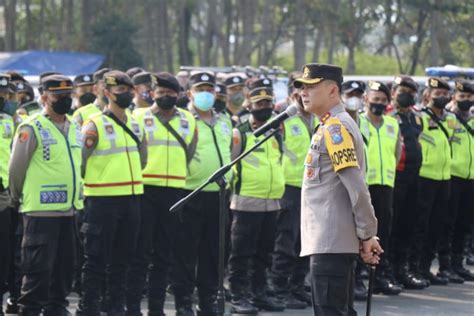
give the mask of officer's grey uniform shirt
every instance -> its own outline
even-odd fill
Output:
[[[355,122],[344,109],[342,105],[338,105],[330,111],[331,115],[337,117],[350,134],[352,138],[359,167],[348,167],[335,172],[325,144],[324,135],[316,142],[314,137],[308,154],[313,156],[310,166],[306,165],[302,190],[301,225],[301,239],[302,245],[301,256],[306,256],[314,254],[335,253],[359,253],[359,240],[364,240],[377,234],[377,222],[371,202],[369,192],[364,179],[365,167],[365,160],[362,136]],[[307,177],[308,166],[316,171],[313,177]],[[320,125],[320,129],[325,129],[325,125]]]
[[[21,197],[28,167],[32,157],[37,148],[37,140],[33,128],[27,125],[25,125],[19,128],[17,135],[23,132],[28,134],[26,141],[19,141],[17,136],[15,137],[12,149],[12,154],[9,167],[10,173],[10,189],[13,201],[19,201]],[[50,211],[32,212],[24,213],[29,216],[44,217],[51,217],[72,216],[74,211],[72,207],[69,211]],[[53,123],[63,135],[67,136],[70,126],[70,122],[66,118],[64,124],[58,124],[53,121]],[[41,114],[46,116],[45,111]]]

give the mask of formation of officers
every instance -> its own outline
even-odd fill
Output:
[[[148,300],[148,316],[163,316],[166,292],[174,294],[176,315],[194,315],[193,306],[199,315],[217,315],[219,186],[210,185],[178,213],[169,213],[169,207],[204,182],[213,172],[250,148],[265,136],[255,137],[252,133],[289,105],[296,105],[299,113],[285,121],[276,135],[236,165],[227,177],[229,184],[229,211],[227,265],[228,292],[233,314],[256,314],[258,310],[277,311],[313,307],[315,315],[354,315],[353,299],[366,299],[366,263],[377,264],[374,292],[393,296],[406,289],[423,289],[429,286],[474,281],[474,276],[463,263],[474,264],[470,246],[474,196],[473,83],[459,79],[452,88],[443,78],[429,78],[424,91],[410,76],[397,76],[388,84],[381,82],[343,81],[341,68],[332,65],[310,64],[289,76],[288,99],[275,105],[271,79],[265,77],[247,78],[240,74],[215,74],[203,70],[176,76],[165,72],[151,73],[136,67],[125,72],[107,69],[77,76],[73,81],[57,72],[41,74],[38,99],[31,86],[19,73],[0,74],[0,294],[8,293],[6,314],[58,316],[69,315],[67,297],[73,289],[81,298],[75,315],[141,315],[140,306],[144,293]],[[433,258],[439,259],[439,271],[431,272]]]

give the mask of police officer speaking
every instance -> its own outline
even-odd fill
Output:
[[[317,114],[321,122],[313,136],[305,163],[305,172],[302,189],[301,212],[301,224],[302,256],[310,256],[310,268],[314,315],[356,314],[353,307],[353,288],[355,263],[359,249],[363,260],[370,264],[377,264],[382,250],[375,237],[377,230],[377,223],[367,187],[364,180],[365,162],[362,137],[355,122],[344,110],[340,95],[343,78],[341,68],[333,65],[319,64],[307,64],[303,69],[303,77],[295,80],[294,87],[300,90],[300,94],[306,111]]]

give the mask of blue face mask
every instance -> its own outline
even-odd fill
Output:
[[[193,103],[199,110],[204,111],[208,111],[213,108],[214,102],[215,102],[215,98],[214,94],[211,93],[206,91],[201,91],[203,92],[199,92],[193,93]]]

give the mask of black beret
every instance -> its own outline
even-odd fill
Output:
[[[430,77],[427,82],[426,85],[428,88],[436,88],[450,90],[450,87],[448,83],[444,80],[440,78],[436,77]]]
[[[193,87],[205,84],[215,86],[216,82],[215,76],[213,74],[206,72],[199,72],[192,75],[191,74],[190,81],[192,87]]]
[[[76,76],[73,81],[73,83],[75,87],[80,86],[89,85],[93,85],[94,83],[93,78],[93,74],[82,74],[77,76]]]
[[[236,86],[244,86],[245,82],[244,84],[245,79],[238,75],[231,75],[227,77],[224,82],[225,86],[229,88]]]
[[[153,75],[151,73],[143,71],[136,74],[132,77],[131,76],[133,85],[146,84],[154,84],[155,79]]]
[[[145,71],[143,68],[137,67],[133,67],[129,69],[125,72],[130,78],[132,78],[137,74],[142,72],[146,72]]]
[[[365,92],[366,86],[365,82],[364,81],[356,80],[349,80],[351,81],[346,81],[342,83],[342,91],[345,93],[349,93],[356,90],[362,92],[362,93]]]
[[[157,87],[163,87],[171,89],[178,93],[180,92],[180,86],[178,81],[175,76],[174,77],[171,73],[165,72],[159,72],[154,75],[155,85]]]
[[[460,92],[469,93],[474,93],[474,86],[473,84],[466,80],[459,80],[455,82],[455,87],[456,91]]]
[[[73,84],[71,80],[66,76],[62,75],[56,75],[58,74],[54,75],[51,75],[43,78],[42,84],[43,90],[43,91],[47,92],[46,91],[50,92],[54,94],[71,93],[73,89]]]
[[[258,89],[251,90],[249,94],[249,96],[250,102],[255,103],[261,100],[273,100],[273,90],[268,88],[256,88]]]
[[[268,88],[273,89],[273,85],[271,79],[267,78],[262,78],[254,81],[250,81],[247,86],[249,90],[252,90],[260,88]]]
[[[103,80],[103,78],[104,74],[112,70],[108,68],[103,68],[97,71],[93,74],[93,79],[94,83],[98,83],[99,81]]]
[[[10,76],[6,74],[0,74],[0,92],[10,92],[9,87],[10,80]]]
[[[106,86],[110,87],[111,86],[126,85],[132,88],[133,88],[133,85],[131,80],[129,76],[125,73],[120,71],[114,70],[108,72],[104,74],[103,78],[106,85]]]
[[[409,76],[404,75],[400,75],[395,77],[393,82],[392,89],[394,89],[398,86],[402,86],[407,87],[415,91],[419,90],[418,89],[418,86],[416,82]]]
[[[391,94],[390,90],[387,85],[379,81],[369,81],[368,84],[368,91],[378,91],[382,92],[386,95],[389,102],[390,102],[391,98]]]
[[[221,84],[217,84],[215,90],[216,90],[216,94],[222,96],[227,96],[227,89],[226,85]]]
[[[306,64],[303,68],[303,74],[301,78],[295,79],[293,86],[298,89],[304,84],[315,84],[320,82],[324,80],[331,80],[335,81],[341,85],[343,81],[342,68],[334,65],[326,64],[322,64],[312,63],[310,64]]]

